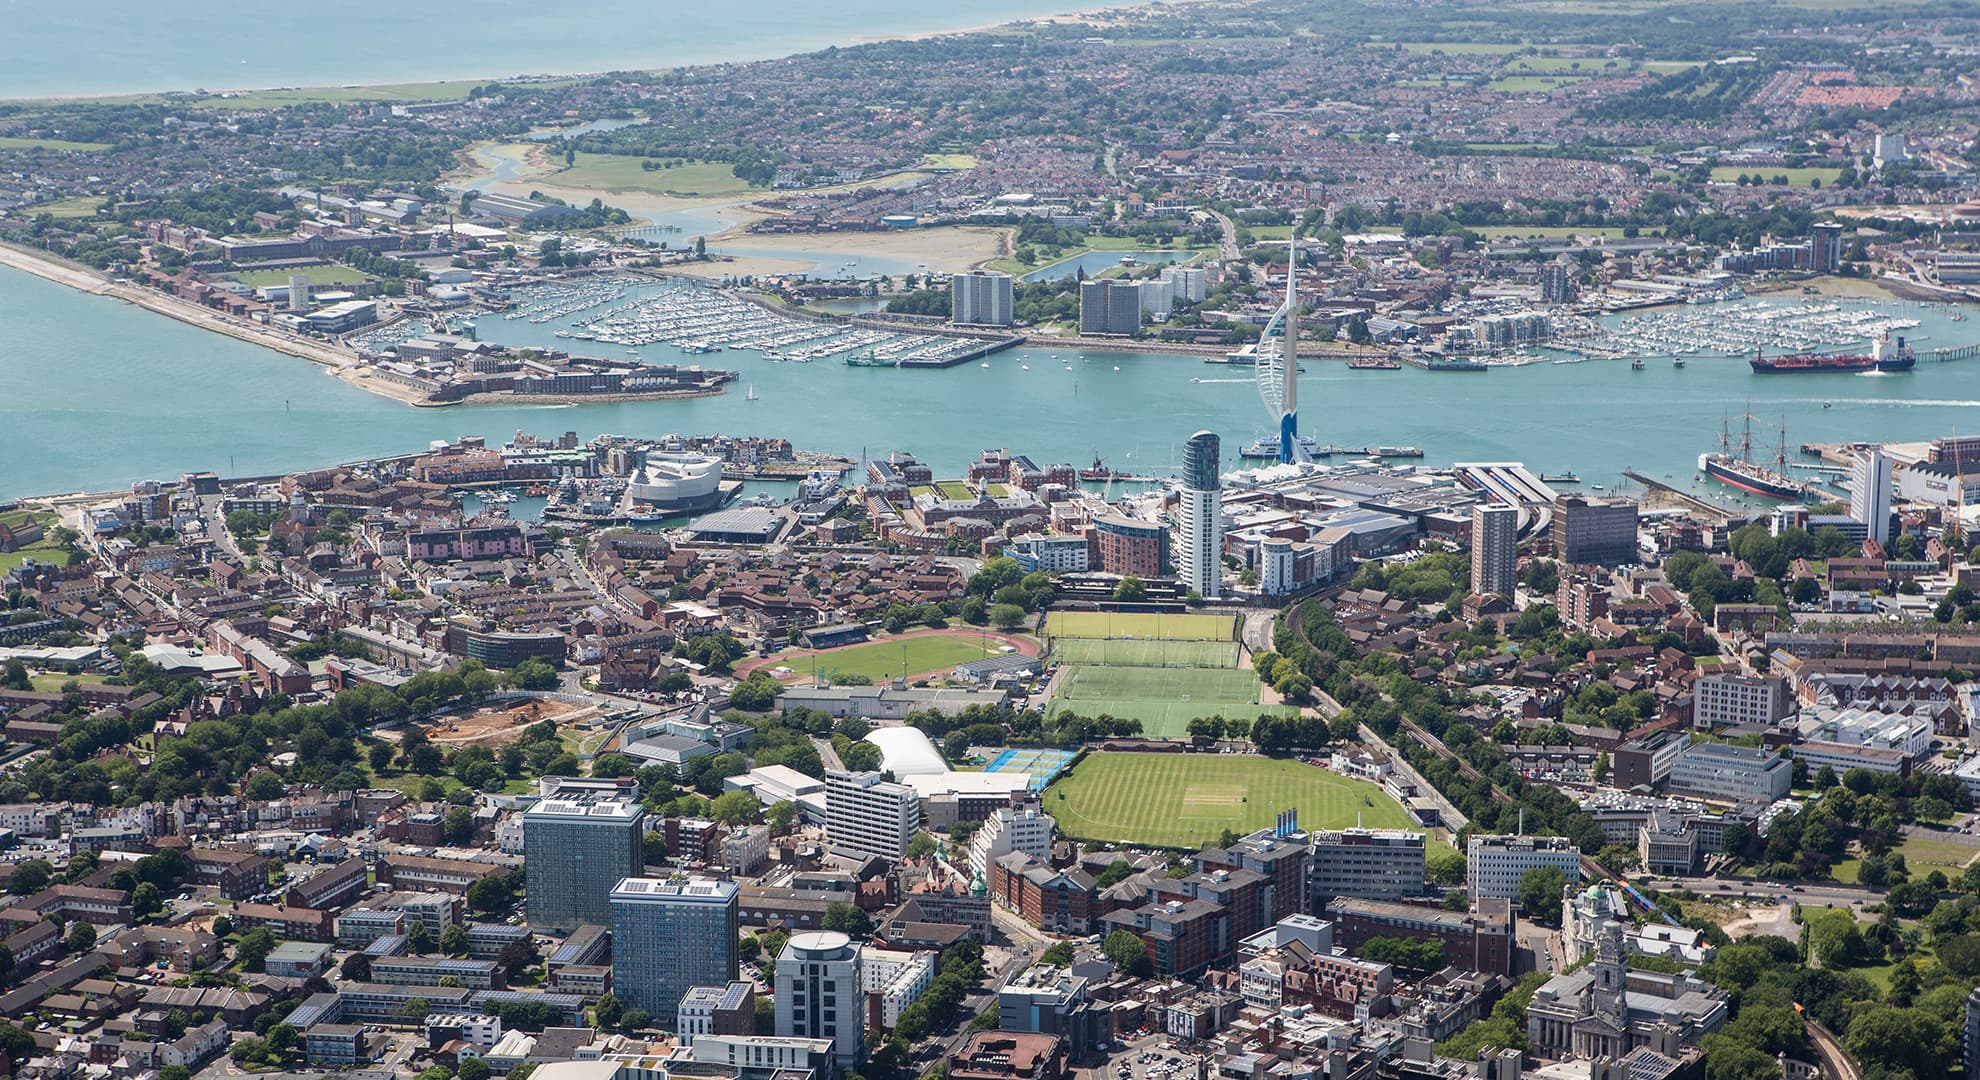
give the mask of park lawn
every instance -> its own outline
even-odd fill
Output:
[[[921,164],[922,168],[933,170],[951,170],[962,171],[975,168],[979,160],[973,155],[966,153],[938,153],[926,155]]]
[[[1298,809],[1301,828],[1312,829],[1351,827],[1358,821],[1370,828],[1409,827],[1412,823],[1403,808],[1373,783],[1348,778],[1293,760],[1241,755],[1102,753],[1090,754],[1048,789],[1043,802],[1063,833],[1076,838],[1192,848],[1215,841],[1226,829],[1242,834],[1272,825],[1281,810]]]
[[[1570,239],[1580,236],[1597,236],[1611,238],[1621,238],[1624,230],[1620,227],[1525,226],[1511,225],[1507,226],[1490,226],[1481,230],[1490,239],[1525,239],[1534,238],[1557,239]]]
[[[1229,641],[1235,639],[1235,619],[1227,615],[1095,612],[1061,612],[1052,612],[1047,618],[1047,635],[1052,637],[1109,638],[1157,638],[1165,640]]]
[[[1244,225],[1240,224],[1239,227],[1248,231],[1257,240],[1271,240],[1282,241],[1291,239],[1295,225]]]
[[[291,273],[306,276],[311,286],[332,285],[353,285],[372,280],[371,276],[352,268],[333,265],[304,267],[294,270],[265,270],[243,271],[233,275],[240,284],[254,288],[279,285],[286,286]]]
[[[936,481],[935,487],[945,499],[954,500],[971,500],[976,497],[967,484],[960,481]]]
[[[1575,84],[1584,76],[1544,75],[1512,75],[1495,79],[1486,84],[1486,89],[1504,93],[1529,93],[1561,89]]]
[[[1733,183],[1742,174],[1750,176],[1757,174],[1771,182],[1775,176],[1786,176],[1790,186],[1803,187],[1809,186],[1811,180],[1820,179],[1824,185],[1833,184],[1840,175],[1840,168],[1830,167],[1801,167],[1793,168],[1782,166],[1717,166],[1711,171],[1711,181],[1719,183]]]
[[[85,142],[27,136],[0,136],[0,149],[43,149],[52,151],[75,152],[95,152],[109,149],[112,144],[97,142]],[[91,199],[92,206],[102,200]]]
[[[1448,55],[1507,55],[1529,47],[1524,43],[1452,42],[1370,42],[1373,47],[1392,48],[1398,45],[1407,51],[1422,53],[1442,52]]]
[[[18,509],[0,513],[0,525],[12,527],[31,522],[38,522],[46,527],[56,524],[59,520],[59,516],[52,512]]]
[[[545,182],[563,188],[701,196],[722,196],[762,190],[735,176],[727,163],[692,163],[651,170],[642,169],[643,157],[595,154],[580,152],[575,155],[575,163],[543,178]]]
[[[99,208],[103,202],[101,198],[90,196],[79,196],[35,206],[25,212],[37,217],[45,213],[57,219],[70,220],[97,217]]]
[[[1509,74],[1557,74],[1586,75],[1618,72],[1626,69],[1628,61],[1606,58],[1543,56],[1518,56],[1508,60],[1502,70]]]
[[[965,636],[926,636],[900,639],[883,639],[856,646],[814,654],[807,651],[792,651],[772,658],[771,666],[786,666],[808,679],[816,656],[816,671],[822,675],[863,675],[877,683],[894,676],[906,676],[946,670],[958,664],[1000,654],[994,647],[986,648],[979,639]]]

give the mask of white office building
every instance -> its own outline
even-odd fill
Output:
[[[1150,279],[1139,281],[1141,310],[1162,321],[1168,317],[1173,305],[1173,293],[1169,281],[1161,279]]]
[[[854,1065],[862,1058],[864,1046],[864,998],[861,971],[861,948],[844,933],[821,931],[792,934],[775,962],[774,997],[776,1008],[776,1034],[780,1037],[830,1040],[834,1056],[841,1066]]]
[[[1021,852],[1041,862],[1048,862],[1054,834],[1054,820],[1035,806],[1020,808],[1001,808],[985,818],[971,839],[968,859],[973,876],[988,881],[989,875],[988,867],[1003,856],[1016,852]]]
[[[1516,582],[1518,507],[1499,503],[1488,503],[1475,506],[1472,513],[1471,544],[1471,590],[1474,594],[1513,596]]]
[[[995,271],[974,270],[952,275],[952,321],[959,324],[1007,326],[1014,323],[1014,282],[1010,274]]]
[[[1180,579],[1186,588],[1206,599],[1221,597],[1223,532],[1220,474],[1220,439],[1214,432],[1202,431],[1190,437],[1183,449],[1182,487],[1179,495],[1177,551],[1175,561]]]
[[[901,951],[865,947],[861,949],[860,968],[861,984],[864,993],[878,996],[881,1004],[881,1024],[890,1031],[897,1025],[901,1012],[916,1001],[931,983],[935,973],[935,953],[925,950]]]
[[[1208,271],[1200,267],[1169,266],[1161,270],[1161,279],[1170,285],[1173,303],[1199,303],[1206,298],[1208,290]]]
[[[1706,742],[1690,745],[1672,766],[1669,781],[1670,793],[1726,802],[1757,804],[1770,803],[1786,796],[1791,788],[1792,766],[1789,760],[1767,750],[1721,743]]]
[[[1475,901],[1482,898],[1516,899],[1525,873],[1537,868],[1552,867],[1560,869],[1571,884],[1580,880],[1580,852],[1568,838],[1559,836],[1485,835],[1472,835],[1468,847],[1468,894]]]
[[[1885,546],[1891,543],[1891,505],[1894,482],[1891,461],[1880,448],[1871,448],[1858,455],[1851,465],[1850,517],[1865,526],[1868,537]]]
[[[921,823],[921,807],[914,788],[884,780],[879,773],[851,773],[834,771],[827,774],[826,797],[826,831],[832,849],[841,853],[878,855],[891,860],[900,860]]]
[[[1785,676],[1706,675],[1695,680],[1693,691],[1693,722],[1696,729],[1709,730],[1730,725],[1775,725],[1793,715],[1797,708]]]

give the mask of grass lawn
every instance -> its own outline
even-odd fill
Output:
[[[1093,666],[1070,666],[1059,682],[1050,707],[1053,713],[1074,712],[1089,715],[1105,714],[1139,720],[1146,735],[1171,738],[1186,736],[1188,722],[1199,717],[1222,714],[1252,717],[1265,710],[1294,715],[1297,710],[1284,706],[1262,707],[1258,704],[1260,685],[1251,672],[1224,668]]]
[[[96,142],[82,142],[26,136],[0,136],[0,149],[44,149],[52,151],[85,152],[95,152],[109,149],[111,144]],[[102,201],[93,199],[92,204]]]
[[[935,487],[945,499],[954,500],[972,500],[976,497],[967,484],[960,481],[937,481]]]
[[[13,552],[0,553],[0,574],[4,574],[32,559],[37,561],[66,567],[71,561],[69,555],[48,541],[42,541]]]
[[[1255,240],[1272,240],[1283,241],[1291,238],[1295,225],[1240,225],[1239,227],[1248,231]]]
[[[239,272],[233,276],[239,283],[251,287],[286,286],[291,273],[304,275],[312,286],[359,284],[371,280],[369,275],[349,267],[332,265],[299,268],[295,270],[260,270]]]
[[[998,654],[995,649],[985,649],[978,638],[963,636],[928,636],[902,639],[886,639],[817,654],[816,664],[819,674],[850,674],[865,675],[877,683],[888,677],[942,671],[964,662]],[[813,654],[804,650],[773,656],[772,666],[786,666],[808,678],[813,670]]]
[[[1628,61],[1606,58],[1543,56],[1522,56],[1509,59],[1502,70],[1510,74],[1569,74],[1584,75],[1619,72],[1628,66]]]
[[[409,772],[401,771],[389,776],[376,774],[372,774],[372,786],[397,790],[416,799],[426,777],[422,775]],[[465,786],[454,776],[443,774],[436,774],[434,778],[450,793]]]
[[[644,159],[632,156],[592,154],[579,152],[573,166],[543,177],[541,182],[560,187],[602,190],[610,192],[637,192],[702,196],[732,195],[759,189],[734,175],[728,163],[696,163],[651,170],[642,169]]]
[[[1956,877],[1970,860],[1980,852],[1980,847],[1964,844],[1948,839],[1909,835],[1894,849],[1905,857],[1907,867],[1914,878],[1922,877],[1934,869],[1940,869],[1950,877]]]
[[[57,673],[43,673],[29,676],[31,687],[34,691],[46,693],[60,693],[63,685],[73,680],[83,686],[101,685],[107,682],[108,676],[97,674],[87,674],[69,675]]]
[[[38,522],[45,526],[51,526],[59,522],[59,515],[50,512],[19,509],[0,513],[0,524],[11,527],[30,522]]]
[[[1777,176],[1786,176],[1790,186],[1807,187],[1812,179],[1820,179],[1824,185],[1832,185],[1840,174],[1840,168],[1820,167],[1807,167],[1791,168],[1783,166],[1718,166],[1711,171],[1711,181],[1723,183],[1734,183],[1739,175],[1761,175],[1770,182]]]
[[[96,217],[103,199],[92,196],[79,196],[32,207],[26,212],[38,217],[44,213],[58,219],[70,220]]]
[[[1234,641],[1235,621],[1230,615],[1093,612],[1054,612],[1047,617],[1047,635],[1051,637],[1110,638],[1149,638],[1179,641]]]
[[[940,153],[925,156],[921,164],[922,168],[934,170],[967,170],[975,168],[978,162],[976,156],[965,153]]]
[[[1062,638],[1055,640],[1053,655],[1064,664],[1142,667],[1176,667],[1237,668],[1239,649],[1237,642]]]
[[[1488,227],[1482,230],[1489,239],[1526,239],[1531,238],[1566,239],[1582,236],[1598,236],[1619,239],[1623,233],[1622,227],[1514,226]]]
[[[1358,814],[1368,828],[1410,827],[1405,810],[1373,783],[1346,778],[1293,760],[1234,755],[1092,753],[1048,789],[1043,802],[1063,832],[1072,837],[1182,847],[1214,842],[1226,828],[1242,834],[1271,825],[1279,811],[1297,807],[1303,829],[1353,827]]]
[[[1643,66],[1648,70],[1659,73],[1669,73],[1687,70],[1697,67],[1703,66],[1704,61],[1662,60],[1644,61]]]
[[[1546,76],[1538,75],[1512,75],[1495,79],[1485,85],[1487,89],[1503,93],[1527,93],[1556,90],[1575,84],[1582,77],[1563,75]]]
[[[1408,51],[1422,53],[1442,52],[1448,55],[1506,55],[1525,49],[1527,45],[1520,43],[1448,42],[1412,42],[1394,43],[1382,42],[1370,44],[1382,48],[1393,48],[1397,45]]]

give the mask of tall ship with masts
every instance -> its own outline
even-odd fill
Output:
[[[1772,468],[1753,461],[1752,415],[1744,414],[1742,433],[1735,454],[1727,420],[1722,422],[1719,451],[1700,454],[1698,468],[1706,475],[1722,483],[1761,496],[1783,500],[1801,500],[1807,493],[1807,485],[1788,476],[1785,424],[1780,428],[1780,440]]]

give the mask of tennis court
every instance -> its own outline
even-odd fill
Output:
[[[985,766],[984,772],[1024,773],[1030,775],[1030,790],[1041,790],[1053,780],[1076,755],[1072,750],[1013,748],[1004,750]]]
[[[1231,641],[1235,639],[1235,616],[1226,615],[1102,612],[1053,612],[1047,617],[1046,636],[1053,638],[1086,638],[1105,639],[1128,638],[1179,641]]]
[[[1207,668],[1236,668],[1239,660],[1239,644],[1229,641],[1062,638],[1054,642],[1054,655],[1062,664],[1104,666]]]

